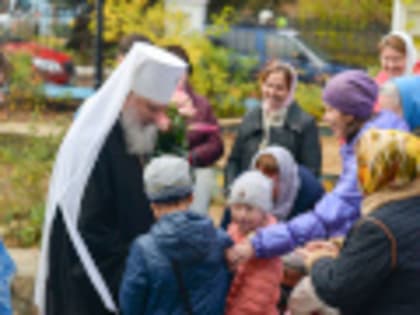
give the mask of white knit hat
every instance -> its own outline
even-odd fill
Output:
[[[272,197],[273,189],[273,185],[271,180],[260,172],[253,170],[252,171],[248,171],[239,176],[234,182],[232,186],[230,196],[228,202],[229,205],[236,204],[244,204],[251,205],[258,208],[262,209],[263,211],[270,212],[273,210],[273,202]]]
[[[148,198],[153,202],[169,202],[181,199],[191,195],[193,186],[192,179],[190,175],[190,169],[189,164],[185,159],[171,155],[162,155],[162,156],[152,159],[150,163],[146,166],[144,173],[144,182]]]

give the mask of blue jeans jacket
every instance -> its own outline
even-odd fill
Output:
[[[0,315],[12,315],[13,313],[12,309],[10,287],[11,281],[16,269],[14,263],[12,259],[6,250],[2,242],[0,240]]]

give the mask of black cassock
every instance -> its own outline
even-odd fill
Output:
[[[122,127],[118,121],[111,131],[99,155],[83,195],[78,224],[78,229],[116,302],[118,302],[118,290],[129,247],[137,235],[147,232],[154,220],[143,186],[143,171],[138,158],[127,153]],[[95,315],[110,314],[105,308],[89,279],[74,249],[66,229],[61,212],[58,211],[53,222],[50,239],[49,262],[49,276],[47,280],[47,315]]]

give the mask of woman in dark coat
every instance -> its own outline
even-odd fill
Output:
[[[271,145],[278,145],[288,149],[297,162],[312,171],[316,176],[320,176],[321,158],[321,151],[317,125],[313,117],[303,111],[294,100],[294,92],[297,80],[294,70],[289,66],[273,60],[262,71],[260,76],[262,99],[262,106],[251,110],[244,118],[239,128],[236,140],[229,158],[226,170],[226,184],[229,185],[240,173],[249,168],[253,157],[259,150]]]
[[[337,258],[333,258],[329,251],[324,249],[307,253],[306,260],[311,269],[311,279],[316,293],[322,301],[339,309],[341,314],[364,315],[379,314],[383,315],[400,314],[409,315],[420,314],[420,300],[418,296],[420,289],[420,210],[420,140],[414,136],[401,131],[391,130],[377,130],[373,129],[365,133],[360,140],[357,151],[359,182],[365,196],[362,206],[362,219],[355,224]]]

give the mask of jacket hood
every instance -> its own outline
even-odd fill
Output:
[[[181,262],[194,262],[204,260],[210,251],[211,247],[218,241],[217,236],[217,232],[211,220],[201,215],[188,211],[181,211],[165,215],[159,219],[157,223],[153,227],[151,232],[156,241],[158,246],[167,254],[169,258]]]
[[[350,143],[349,142],[350,147],[354,147],[353,146],[364,132],[372,128],[383,129],[395,129],[399,130],[408,131],[409,129],[407,123],[403,119],[393,112],[388,110],[381,110],[379,113],[367,122],[366,122],[362,128]]]
[[[411,130],[415,129],[420,128],[420,97],[419,93],[420,89],[420,76],[418,75],[416,76],[411,76],[401,77],[394,80],[393,81],[399,91],[404,118],[408,124]]]

